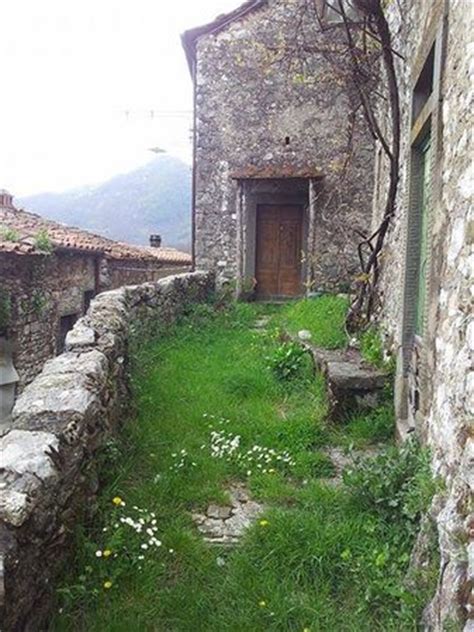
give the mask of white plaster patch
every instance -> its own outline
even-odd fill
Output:
[[[474,351],[474,320],[472,320],[468,323],[466,331],[466,337],[469,348],[472,351]]]
[[[448,293],[445,289],[441,289],[439,297],[439,302],[441,307],[443,307],[447,306],[448,297]]]
[[[453,225],[450,242],[449,246],[447,260],[448,258],[448,263],[453,264],[460,252],[463,246],[465,237],[465,222],[464,218],[457,218]]]
[[[464,199],[471,199],[474,195],[474,164],[470,164],[459,179],[458,182],[458,187],[459,191]]]

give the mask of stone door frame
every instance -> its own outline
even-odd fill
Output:
[[[311,195],[311,180],[304,178],[274,178],[268,179],[254,178],[238,179],[237,214],[237,297],[245,296],[249,280],[255,279],[256,247],[256,227],[257,207],[262,204],[275,205],[298,205],[302,207],[302,254],[301,277],[302,287],[308,287],[309,266],[307,264],[307,254],[313,240],[315,211],[313,207],[316,197]]]

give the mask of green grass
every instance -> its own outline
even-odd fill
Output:
[[[278,319],[283,328],[294,334],[301,330],[309,330],[312,336],[311,342],[317,346],[330,349],[344,347],[347,341],[344,324],[348,306],[348,299],[341,297],[327,294],[317,298],[304,299],[287,305],[278,315]]]
[[[362,333],[360,340],[361,345],[360,348],[361,354],[365,361],[374,366],[380,368],[384,367],[384,359],[382,341],[379,331],[375,328],[371,328]]]
[[[414,630],[425,595],[405,591],[402,582],[414,533],[408,526],[417,523],[415,501],[409,519],[394,508],[389,520],[374,504],[359,502],[358,490],[372,480],[370,472],[349,487],[332,488],[318,479],[332,475],[332,465],[321,448],[337,440],[337,433],[327,425],[323,381],[305,364],[292,380],[279,381],[270,365],[279,342],[270,335],[254,333],[249,329],[262,308],[242,304],[216,315],[205,305],[159,340],[142,347],[135,361],[134,387],[138,416],[127,424],[119,441],[111,443],[103,453],[103,487],[93,523],[79,531],[75,557],[64,581],[51,631],[123,632],[318,631]],[[191,511],[202,509],[211,501],[224,502],[229,481],[244,480],[253,494],[267,505],[264,526],[257,522],[237,548],[228,552],[206,546],[191,522]],[[117,550],[125,544],[132,550],[135,535],[113,527],[119,516],[134,512],[135,505],[155,514],[162,546],[141,562],[136,555],[96,558],[95,550]],[[210,452],[210,433],[215,430],[239,435],[241,454],[256,444],[290,454],[293,465],[279,462],[264,472],[253,464],[242,467],[237,460],[215,459]],[[379,428],[370,437],[371,422],[352,421],[367,444],[380,438]],[[319,325],[326,341],[335,343],[339,338],[329,336],[329,325]],[[119,495],[127,505],[117,509],[111,500]],[[283,309],[298,313],[297,304]],[[103,588],[106,580],[113,581],[110,589]],[[398,471],[393,486],[400,484]]]

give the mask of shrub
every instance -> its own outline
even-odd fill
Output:
[[[18,241],[20,237],[19,232],[13,228],[7,227],[2,227],[0,230],[0,236],[6,241]]]
[[[364,359],[370,364],[377,367],[383,367],[385,363],[383,349],[382,340],[379,331],[375,328],[370,328],[362,334],[360,339],[361,345],[361,353]]]
[[[289,381],[302,376],[305,366],[306,352],[299,344],[292,342],[284,342],[276,348],[272,356],[268,358],[269,366],[279,380],[284,381]]]
[[[432,498],[438,486],[437,481],[432,477],[428,450],[421,449],[415,438],[409,440],[400,448],[390,448],[379,456],[369,459],[355,459],[355,466],[344,473],[344,482],[351,491],[358,502],[367,508],[374,511],[387,521],[398,520],[402,517],[407,520],[407,526],[412,526],[411,531],[416,530],[416,524],[422,514],[427,511]]]
[[[54,248],[53,244],[49,235],[46,229],[41,229],[37,234],[35,238],[35,245],[38,250],[46,254],[51,254]]]

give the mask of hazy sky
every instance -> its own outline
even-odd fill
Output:
[[[235,8],[241,0],[4,0],[0,5],[0,91],[0,188],[6,188],[17,196],[95,183],[140,165],[153,157],[148,148],[158,146],[177,156],[190,161],[191,82],[179,37],[182,31],[209,21],[220,13]],[[156,111],[153,119],[149,110]]]

